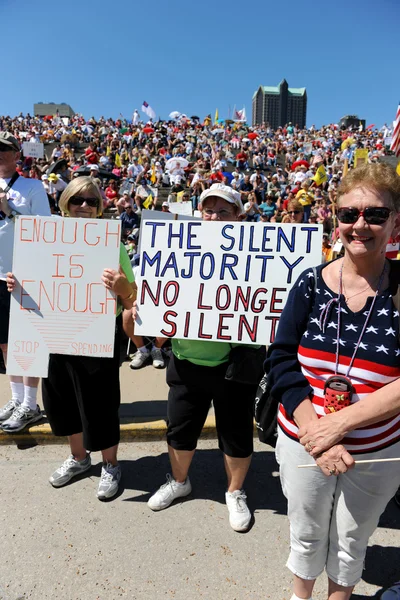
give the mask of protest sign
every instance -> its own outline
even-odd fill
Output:
[[[44,154],[44,144],[42,143],[28,142],[23,142],[22,147],[23,155],[26,157],[30,157],[39,159],[43,158]]]
[[[138,314],[134,332],[143,335],[229,342],[269,344],[274,338],[278,321],[291,287],[301,272],[321,262],[322,226],[306,224],[277,224],[209,222],[199,221],[163,221],[149,217],[142,219],[140,271],[138,281]]]
[[[112,220],[80,219],[69,218],[20,216],[15,219],[15,232],[13,270],[17,285],[12,295],[8,352],[7,371],[11,375],[47,376],[49,353],[109,357],[113,356],[116,306],[116,296],[103,285],[101,278],[104,267],[118,269],[120,245],[120,222]]]
[[[354,155],[354,168],[358,168],[357,167],[362,165],[368,163],[368,149],[366,148],[359,148],[355,150]]]
[[[192,216],[193,212],[192,203],[189,201],[183,201],[181,202],[175,202],[169,203],[169,209],[170,213],[175,214],[188,216]]]

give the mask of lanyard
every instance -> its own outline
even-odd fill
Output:
[[[332,304],[336,304],[338,313],[337,322],[336,355],[335,370],[335,375],[337,375],[338,371],[340,347],[341,312],[340,300],[342,295],[342,291],[343,283],[342,279],[343,273],[343,263],[342,263],[339,274],[339,284],[338,297],[331,299],[321,313],[319,324],[321,330],[325,333],[325,329],[330,309]],[[348,377],[354,362],[357,352],[359,348],[366,328],[373,311],[375,303],[381,287],[386,270],[386,263],[380,277],[377,289],[368,312],[358,340],[357,342],[346,373],[346,377]]]

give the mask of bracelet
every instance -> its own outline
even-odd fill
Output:
[[[134,298],[135,300],[136,298],[136,290],[133,290],[128,297],[124,298],[122,298],[123,301],[130,300]]]

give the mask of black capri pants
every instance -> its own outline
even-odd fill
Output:
[[[83,439],[84,447],[90,451],[97,451],[109,448],[119,443],[120,437],[119,411],[120,401],[119,360],[119,337],[118,333],[120,324],[118,319],[114,348],[114,356],[110,358],[50,354],[48,377],[42,380],[42,393],[44,407],[54,435],[59,436],[68,436],[83,432]]]
[[[10,303],[11,295],[8,291],[6,282],[0,279],[0,344],[7,344],[8,340],[9,325],[10,315]]]
[[[243,458],[250,456],[253,451],[253,407],[257,386],[234,383],[224,379],[228,363],[213,367],[196,365],[186,360],[179,360],[172,354],[167,371],[167,383],[169,387],[167,414],[168,421],[167,442],[173,449],[191,451],[195,449],[207,416],[212,400],[214,405],[217,432],[220,450],[230,457]]]

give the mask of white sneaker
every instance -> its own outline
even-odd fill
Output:
[[[138,369],[142,367],[149,359],[151,355],[150,355],[149,351],[145,353],[138,350],[137,351],[132,357],[131,363],[130,364],[130,368],[134,369]]]
[[[97,496],[98,500],[105,500],[111,498],[117,494],[122,473],[120,465],[113,466],[112,464],[108,463],[102,466],[101,476],[98,489]]]
[[[167,483],[161,486],[157,492],[151,496],[148,502],[148,505],[151,510],[156,511],[162,510],[170,506],[175,499],[186,496],[192,491],[189,476],[184,483],[177,483],[170,474],[167,474]]]
[[[163,368],[164,366],[164,362],[162,352],[160,348],[154,347],[153,347],[151,351],[152,364],[154,368]]]
[[[233,492],[226,492],[225,496],[229,514],[229,521],[231,526],[234,531],[241,532],[245,531],[248,529],[251,519],[251,514],[247,506],[245,490],[237,490]]]

